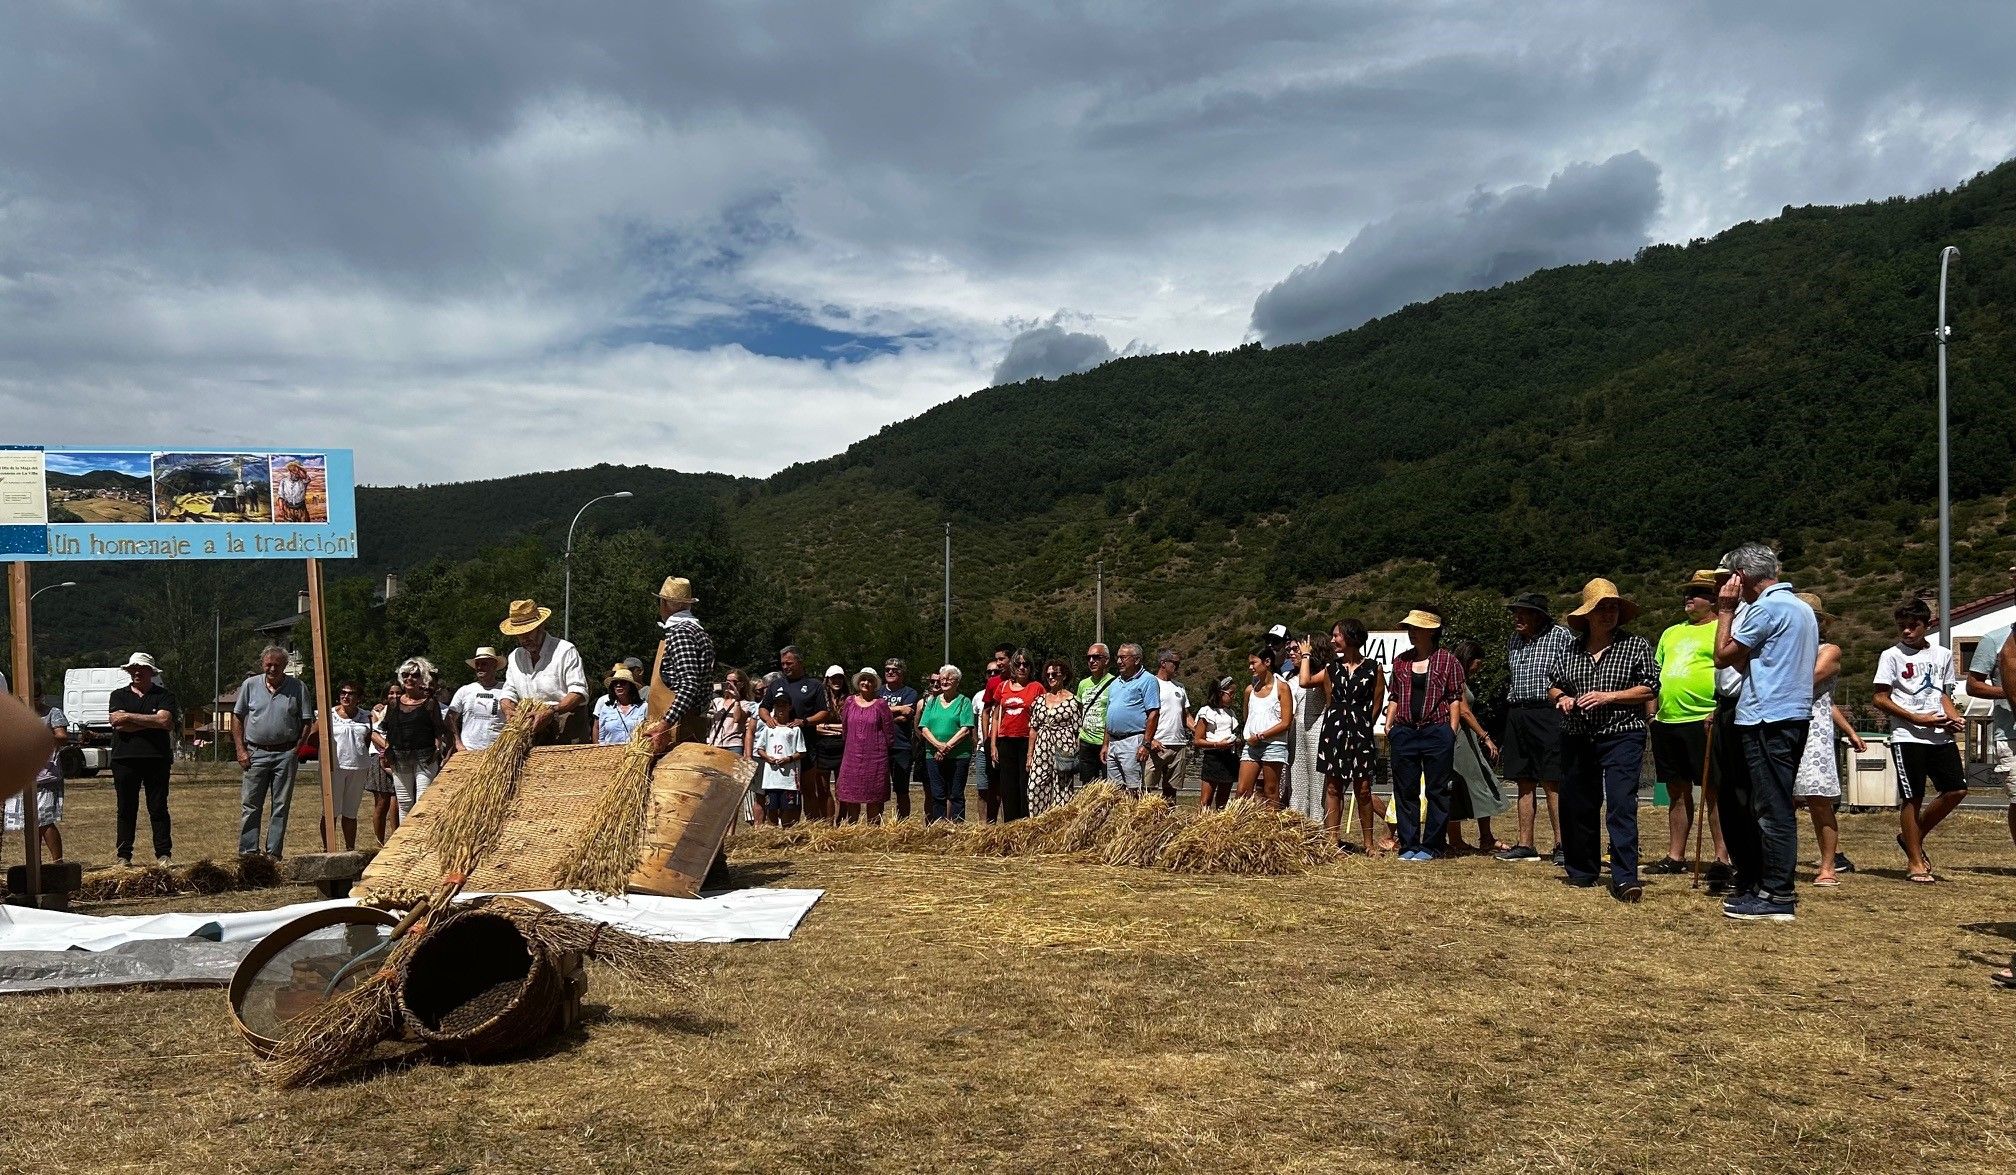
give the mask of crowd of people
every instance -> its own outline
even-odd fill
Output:
[[[426,657],[406,659],[382,694],[346,680],[337,689],[325,739],[284,649],[270,647],[238,691],[231,737],[242,772],[240,852],[282,853],[295,775],[304,753],[329,754],[343,848],[355,847],[359,807],[369,794],[376,838],[387,839],[453,754],[486,749],[521,704],[546,705],[538,741],[624,743],[639,735],[700,740],[756,761],[748,818],[757,824],[910,818],[915,787],[925,820],[1017,821],[1058,807],[1094,779],[1174,802],[1194,767],[1201,806],[1220,809],[1236,797],[1295,810],[1326,829],[1341,852],[1420,862],[1474,851],[1507,863],[1552,862],[1567,883],[1638,902],[1646,875],[1699,872],[1732,919],[1792,920],[1801,808],[1819,847],[1813,885],[1835,887],[1855,867],[1839,846],[1837,735],[1860,753],[1867,745],[1833,699],[1843,663],[1819,598],[1791,590],[1770,547],[1750,543],[1677,584],[1679,619],[1652,638],[1634,630],[1642,609],[1607,579],[1592,579],[1563,616],[1537,592],[1506,602],[1505,691],[1484,707],[1471,688],[1496,652],[1474,638],[1444,644],[1441,617],[1418,608],[1399,621],[1409,643],[1386,666],[1370,653],[1368,626],[1354,618],[1297,639],[1276,624],[1247,651],[1245,674],[1214,679],[1193,700],[1176,650],[1092,643],[1081,662],[1000,643],[976,682],[951,663],[912,679],[901,657],[850,672],[836,663],[815,677],[799,647],[781,649],[775,670],[756,682],[734,668],[719,677],[689,582],[669,577],[656,595],[664,638],[652,663],[633,657],[611,666],[594,696],[579,650],[547,629],[552,610],[515,600],[499,626],[509,652],[482,646],[465,660],[473,678],[449,694]],[[1912,884],[1937,883],[1925,841],[1966,795],[1953,655],[1931,636],[1931,609],[1915,598],[1896,608],[1897,642],[1881,654],[1872,683],[1899,781],[1899,847]],[[131,683],[111,698],[118,858],[130,865],[140,798],[145,795],[157,861],[172,859],[166,777],[176,706],[144,652],[127,661]],[[2016,661],[2006,631],[1989,635],[1965,675],[1971,696],[1993,700],[2005,772],[2016,764],[2003,661]],[[1639,796],[1646,755],[1669,796],[1661,851],[1640,863]],[[60,858],[61,773],[52,763],[41,802],[46,844]],[[1550,853],[1539,845],[1545,808]]]

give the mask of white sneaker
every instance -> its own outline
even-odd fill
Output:
[[[131,857],[121,857],[117,859],[118,867],[129,869],[133,867]]]
[[[170,856],[163,855],[156,858],[156,865],[160,867],[167,868],[173,867],[174,863]]]

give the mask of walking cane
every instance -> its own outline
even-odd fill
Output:
[[[1695,828],[1692,878],[1689,889],[1699,888],[1702,874],[1702,846],[1707,821],[1706,810],[1707,791],[1710,785],[1710,770],[1712,762],[1715,726],[1712,719],[1708,722],[1706,737],[1704,741],[1704,756],[1700,778],[1700,795],[1690,818],[1690,826],[1699,816],[1699,826]]]

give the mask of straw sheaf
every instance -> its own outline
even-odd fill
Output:
[[[770,848],[802,847],[815,852],[856,853],[905,853],[981,857],[1040,856],[1077,858],[1106,864],[1193,874],[1279,875],[1296,873],[1336,859],[1336,850],[1325,830],[1292,811],[1277,811],[1256,800],[1238,801],[1221,811],[1194,813],[1178,810],[1158,795],[1138,800],[1113,784],[1101,782],[1084,788],[1069,802],[1027,820],[999,824],[923,823],[915,820],[833,826],[808,823],[785,829],[761,829],[742,834],[737,845]]]
[[[84,902],[171,896],[182,894],[214,894],[239,890],[266,888],[283,883],[277,862],[261,854],[248,854],[224,865],[206,857],[188,866],[131,868],[119,867],[94,871],[83,878],[75,899]]]
[[[528,703],[519,707],[488,750],[478,753],[483,757],[473,777],[452,795],[439,820],[430,828],[426,851],[438,859],[447,874],[468,874],[495,845],[506,823],[539,724],[549,711],[544,704]]]
[[[568,854],[569,862],[562,879],[562,888],[577,889],[613,896],[626,891],[628,880],[644,853],[652,785],[653,739],[641,725],[632,737],[618,771],[599,797],[582,831],[582,837]]]

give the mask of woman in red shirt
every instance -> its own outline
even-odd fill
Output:
[[[989,682],[986,701],[990,716],[989,765],[994,784],[984,795],[988,822],[1018,820],[1028,817],[1028,769],[1031,708],[1043,691],[1043,686],[1032,679],[1033,667],[1030,652],[1019,648],[1010,658],[1009,675]]]

